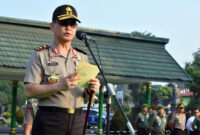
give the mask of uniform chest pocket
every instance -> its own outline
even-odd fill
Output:
[[[45,73],[45,75],[49,76],[53,74],[55,74],[59,75],[63,73],[62,68],[60,66],[56,65],[57,66],[48,66],[44,69]]]
[[[62,68],[58,65],[54,66],[46,66],[46,68],[44,70],[44,82],[49,82],[48,79],[50,76],[54,75],[59,78],[58,79],[58,80],[63,77],[63,73]]]

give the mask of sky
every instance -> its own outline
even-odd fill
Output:
[[[24,19],[35,20],[40,21],[51,22],[52,14],[56,7],[65,4],[69,4],[75,7],[78,13],[78,16],[81,22],[78,26],[84,27],[112,31],[130,33],[134,31],[145,32],[145,31],[149,32],[158,37],[168,38],[169,42],[166,46],[166,50],[171,54],[181,67],[184,67],[185,63],[193,61],[193,53],[197,51],[200,45],[200,0],[133,0],[1,0],[0,7],[0,16],[10,17]]]

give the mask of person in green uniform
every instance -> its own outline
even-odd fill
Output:
[[[152,132],[152,135],[165,135],[165,130],[167,122],[166,116],[164,112],[164,106],[161,105],[156,108],[157,112],[157,115],[153,115],[155,116],[151,119],[150,124],[150,126],[149,127]]]
[[[159,100],[156,101],[152,104],[151,109],[152,109],[150,113],[149,120],[150,120],[155,116],[153,115],[157,115],[157,111],[156,108],[161,105],[164,106],[163,102]]]
[[[141,110],[141,112],[137,114],[135,122],[135,125],[137,129],[137,135],[149,135],[149,128],[148,121],[149,115],[148,110],[148,106],[147,104],[143,104]]]
[[[195,133],[195,135],[200,135],[200,112],[196,112],[199,114],[196,114],[196,116],[193,123],[192,127]],[[200,111],[200,109],[198,110]]]

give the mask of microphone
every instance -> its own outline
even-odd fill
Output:
[[[80,40],[86,40],[94,42],[96,41],[93,39],[84,32],[85,31],[78,30],[76,33],[76,37]]]

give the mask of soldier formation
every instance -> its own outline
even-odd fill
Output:
[[[185,135],[200,135],[200,113],[198,108],[194,109],[194,115],[190,115],[188,116],[188,120],[186,119],[185,108],[183,104],[179,104],[175,113],[166,114],[164,106],[163,103],[159,101],[155,104],[148,110],[148,106],[147,104],[143,104],[141,108],[141,112],[138,113],[135,120],[135,126],[137,130],[137,135]]]

